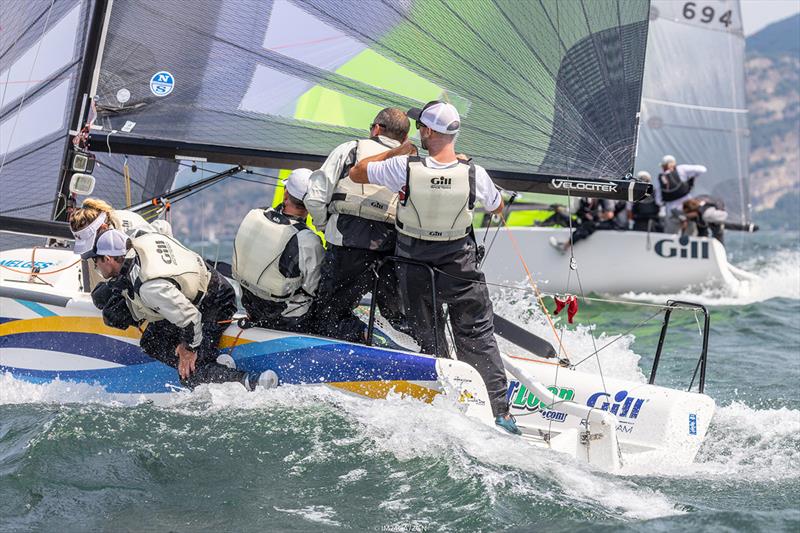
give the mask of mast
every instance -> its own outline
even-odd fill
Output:
[[[66,220],[68,210],[59,208],[60,203],[70,197],[69,184],[71,176],[72,139],[82,128],[89,109],[93,90],[96,86],[99,73],[99,62],[113,0],[95,0],[91,13],[84,50],[83,57],[72,114],[68,123],[75,126],[75,130],[68,131],[65,141],[67,145],[61,167],[59,188],[51,217],[55,220]]]

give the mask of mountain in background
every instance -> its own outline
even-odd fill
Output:
[[[769,225],[800,227],[800,209],[794,201],[800,191],[800,14],[769,25],[746,40],[746,86],[751,136],[750,167],[751,199],[756,212],[755,219]],[[774,209],[790,212],[781,214],[770,212]],[[779,200],[785,196],[785,200],[776,206]]]

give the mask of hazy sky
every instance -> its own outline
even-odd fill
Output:
[[[758,31],[769,24],[800,12],[800,0],[741,0],[744,31],[745,35],[750,35]]]

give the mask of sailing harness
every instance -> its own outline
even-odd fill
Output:
[[[661,187],[662,201],[667,202],[678,200],[689,194],[692,190],[696,179],[693,177],[685,181],[682,180],[676,168],[674,168],[669,172],[661,172],[658,177]]]

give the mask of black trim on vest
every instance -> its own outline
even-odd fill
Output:
[[[473,210],[475,205],[476,199],[476,170],[475,166],[471,161],[465,162],[459,160],[460,163],[469,165],[469,186],[470,190],[469,195],[469,209]]]

